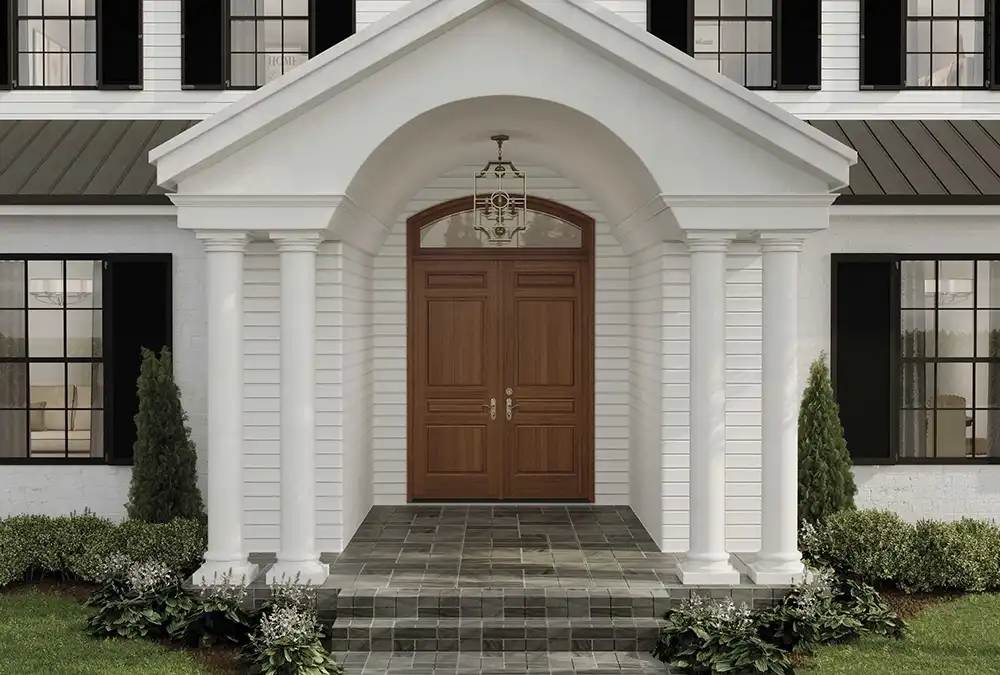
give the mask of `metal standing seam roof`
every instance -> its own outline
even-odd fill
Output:
[[[0,204],[162,204],[170,203],[156,181],[154,167],[148,163],[148,151],[197,123],[193,120],[160,121],[154,120],[34,120],[26,121],[0,121]],[[837,203],[931,204],[936,203],[1000,203],[1000,120],[981,121],[853,120],[849,121],[812,121],[811,125],[857,150],[860,159],[850,172],[850,187],[843,189]]]

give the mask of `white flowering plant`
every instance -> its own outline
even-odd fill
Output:
[[[280,606],[271,606],[261,617],[257,630],[251,637],[251,647],[248,654],[248,659],[254,667],[254,672],[264,675],[342,675],[342,668],[322,645],[323,633],[314,610],[295,603],[290,602]],[[288,595],[279,591],[280,602],[289,599]]]
[[[221,643],[240,645],[247,644],[254,624],[254,617],[247,607],[248,586],[244,578],[234,583],[231,572],[213,579],[211,584],[201,584],[197,594],[191,594],[194,600],[192,609],[184,615],[175,619],[168,627],[168,634],[171,640],[194,646],[206,647]]]
[[[88,605],[96,607],[97,611],[88,623],[87,632],[98,637],[166,637],[172,624],[183,619],[195,609],[195,603],[191,593],[184,587],[182,578],[164,563],[157,561],[134,562],[120,554],[111,554],[100,567],[104,582],[88,601]]]

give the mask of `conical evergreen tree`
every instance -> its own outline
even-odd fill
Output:
[[[835,399],[825,355],[824,353],[811,364],[809,379],[800,405],[798,433],[798,472],[799,480],[798,499],[800,520],[815,523],[838,511],[854,508],[854,497],[857,491],[852,471],[852,465],[839,416],[839,406]]]
[[[205,516],[202,498],[197,485],[196,450],[187,425],[187,415],[181,406],[180,392],[173,378],[172,355],[168,348],[163,349],[159,359],[153,351],[143,348],[142,363],[138,383],[139,410],[134,419],[137,427],[137,439],[134,445],[134,462],[127,509],[129,518],[151,523],[165,523],[177,518],[193,518],[204,520]]]

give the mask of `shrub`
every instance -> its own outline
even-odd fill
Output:
[[[877,584],[884,582],[903,583],[912,576],[915,565],[914,528],[893,512],[878,510],[840,511],[816,526],[805,524],[799,537],[804,557],[814,565],[832,567],[839,575],[852,576],[866,583]]]
[[[202,498],[197,485],[196,452],[187,423],[187,415],[181,405],[180,392],[173,378],[172,354],[164,347],[159,358],[149,349],[142,349],[142,363],[138,383],[139,410],[135,417],[137,437],[134,447],[134,463],[129,494],[128,512],[129,518],[150,523],[167,523],[178,518],[205,520],[205,513]]]
[[[905,582],[908,587],[917,590],[955,589],[968,592],[977,592],[1000,588],[1000,528],[984,521],[964,519],[955,522],[921,521],[914,526],[915,559],[918,563]]]
[[[804,392],[799,412],[798,431],[799,484],[798,497],[799,518],[805,522],[816,523],[841,510],[854,508],[854,497],[857,492],[843,430],[839,417],[839,407],[834,396],[825,354],[812,362],[808,383]]]
[[[132,562],[160,561],[182,576],[191,572],[199,565],[206,545],[206,533],[203,525],[195,521],[178,520],[164,524],[152,524],[130,521],[118,525],[90,513],[58,517],[23,515],[0,520],[0,587],[20,580],[52,575],[88,582],[103,581],[108,558],[116,551]]]
[[[88,605],[98,608],[87,624],[88,633],[97,637],[160,638],[168,636],[170,627],[177,622],[181,622],[194,611],[195,604],[190,592],[185,589],[182,578],[161,562],[155,561],[131,563],[123,556],[114,556],[110,560],[104,582],[98,591],[89,600]]]
[[[249,641],[249,637],[256,623],[254,615],[247,610],[245,602],[248,591],[246,582],[233,584],[231,576],[227,575],[211,586],[203,587],[198,595],[192,595],[193,605],[190,611],[184,616],[174,621],[167,629],[171,640],[193,646],[207,647],[221,642],[236,645],[246,645]]]

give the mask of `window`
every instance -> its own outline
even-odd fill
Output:
[[[229,79],[231,88],[255,88],[265,84],[307,61],[309,57],[309,0],[230,0],[230,56]]]
[[[43,87],[47,88],[68,87],[97,87],[97,0],[17,0],[17,81],[19,87]]]
[[[305,63],[308,59],[350,37],[355,31],[355,2],[350,0],[181,0],[182,42],[182,84],[184,88],[220,89],[225,88],[252,89],[262,86]]]
[[[867,461],[929,462],[1000,461],[1000,258],[956,257],[835,256],[834,342],[835,358],[834,376],[849,448],[856,459]]]
[[[820,40],[821,0],[650,0],[647,4],[647,25],[649,32],[676,48],[691,55],[700,63],[751,89],[787,88],[794,89],[818,89],[820,85]]]
[[[528,209],[523,220],[523,229],[515,229],[507,239],[491,241],[485,232],[478,230],[474,212],[468,211],[450,215],[432,222],[420,229],[420,248],[581,248],[583,244],[583,233],[579,227],[560,218],[541,212]]]
[[[135,384],[139,368],[141,347],[148,346],[158,351],[170,343],[170,256],[94,256],[5,258],[0,261],[0,462],[77,462],[130,461],[135,437],[133,418],[138,408]]]
[[[774,78],[772,58],[772,41],[774,21],[773,10],[773,0],[694,0],[694,56],[696,60],[749,88],[771,88]]]
[[[982,88],[985,82],[985,0],[908,0],[906,23],[906,86],[925,88]]]

